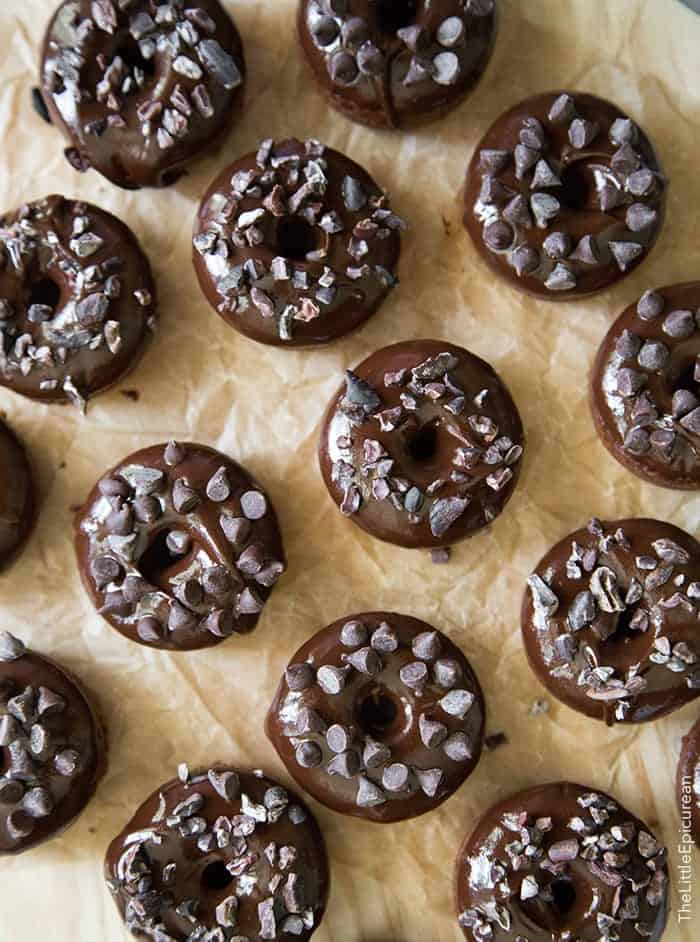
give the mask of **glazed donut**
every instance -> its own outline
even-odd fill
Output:
[[[666,186],[654,149],[643,131],[612,104],[590,95],[561,92],[536,95],[513,107],[493,124],[476,150],[467,172],[464,224],[477,249],[489,266],[512,286],[550,300],[570,300],[602,290],[619,281],[637,267],[650,252],[663,224]]]
[[[24,543],[30,532],[34,521],[35,511],[34,489],[31,472],[26,453],[20,442],[9,428],[0,419],[0,570],[11,561]]]
[[[401,342],[376,352],[346,376],[346,384],[331,401],[323,422],[319,448],[320,468],[330,494],[343,513],[374,537],[406,547],[442,547],[463,539],[492,522],[501,513],[517,485],[525,436],[518,411],[505,385],[488,364],[462,348],[439,340]]]
[[[13,214],[0,217],[0,384],[31,398],[49,402],[72,402],[84,411],[87,399],[118,381],[137,362],[155,325],[155,292],[150,266],[132,231],[116,217],[89,204],[52,196],[24,206]]]
[[[339,812],[383,823],[411,818],[436,808],[456,791],[474,770],[480,758],[484,732],[485,706],[478,680],[464,654],[443,634],[420,620],[395,613],[373,612],[343,618],[317,633],[291,658],[266,719],[266,733],[295,781],[318,801]]]
[[[588,526],[565,537],[543,557],[528,581],[522,609],[522,630],[526,651],[534,672],[553,695],[575,710],[610,724],[617,722],[636,723],[656,719],[700,696],[700,629],[698,619],[700,592],[700,545],[691,536],[671,524],[649,519],[629,519],[608,523],[593,518]]]
[[[201,774],[192,775],[183,763],[178,778],[165,784],[141,805],[120,835],[113,840],[106,854],[105,873],[107,884],[128,930],[137,938],[163,942],[259,942],[263,940],[309,940],[320,924],[327,904],[329,874],[324,840],[312,815],[296,796],[259,772],[239,772],[218,765]]]
[[[71,143],[65,153],[70,164],[81,172],[93,168],[119,186],[132,189],[148,186],[166,186],[176,181],[194,158],[208,151],[227,130],[241,103],[245,72],[242,42],[233,22],[218,0],[165,0],[64,0],[56,11],[46,33],[41,58],[40,89],[51,120]]]
[[[439,118],[459,104],[478,82],[489,61],[496,36],[496,0],[299,0],[298,29],[303,50],[320,87],[334,107],[352,120],[377,128],[410,127]]]
[[[700,281],[645,292],[640,301],[626,309],[609,331],[598,352],[591,378],[591,406],[596,427],[602,442],[618,461],[638,476],[660,486],[681,489],[700,489]]]
[[[74,679],[53,661],[27,649],[21,641],[6,632],[0,632],[0,855],[25,851],[61,833],[83,810],[95,792],[106,766],[103,732],[85,692]]]
[[[658,843],[644,824],[607,795],[565,781],[525,790],[498,804],[485,813],[463,845],[457,859],[456,892],[459,923],[469,942],[551,942],[555,939],[576,942],[639,942],[641,938],[659,942],[669,913],[667,849]]]
[[[153,647],[175,650],[191,650],[216,645],[233,633],[248,633],[255,628],[265,603],[287,565],[276,515],[268,496],[243,468],[224,455],[203,445],[171,443],[137,451],[108,471],[94,487],[76,518],[75,545],[82,581],[96,609],[117,630],[129,639]]]
[[[361,167],[342,154],[313,140],[273,142],[267,139],[256,152],[237,160],[215,179],[203,199],[195,226],[193,259],[199,283],[209,302],[228,324],[255,340],[275,345],[298,346],[328,342],[358,327],[375,312],[397,281],[394,273],[400,254],[400,231],[406,225],[390,210],[387,197]]]
[[[700,719],[683,739],[677,774],[677,786],[678,804],[683,828],[691,833],[693,839],[700,848]]]

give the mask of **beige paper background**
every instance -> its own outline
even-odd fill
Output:
[[[520,641],[518,614],[525,577],[547,547],[591,516],[656,515],[699,533],[700,497],[645,486],[615,463],[597,442],[586,404],[586,376],[597,345],[617,313],[647,288],[699,277],[700,19],[673,0],[504,0],[496,54],[479,89],[454,115],[415,134],[383,134],[355,126],[331,111],[311,87],[295,40],[293,0],[227,0],[245,40],[250,75],[244,116],[221,152],[197,163],[187,178],[168,192],[123,193],[92,172],[82,177],[67,167],[58,133],[43,124],[28,105],[39,43],[54,0],[3,0],[0,4],[0,205],[4,210],[54,191],[86,199],[117,213],[136,230],[154,265],[161,298],[162,327],[142,365],[117,388],[94,401],[86,419],[70,408],[43,407],[0,389],[0,408],[31,450],[41,496],[40,524],[22,558],[0,578],[0,624],[76,671],[93,688],[108,725],[110,769],[94,801],[67,835],[24,856],[0,862],[0,942],[118,942],[126,938],[103,883],[100,866],[105,847],[136,805],[185,759],[193,767],[219,759],[262,768],[288,782],[261,726],[282,666],[308,635],[343,614],[382,607],[410,612],[435,624],[463,647],[480,675],[488,701],[488,732],[506,731],[510,743],[485,756],[469,782],[440,810],[416,821],[380,828],[316,808],[332,860],[333,894],[317,942],[458,942],[452,899],[452,863],[463,836],[489,804],[522,787],[566,776],[612,792],[672,844],[678,827],[673,781],[681,736],[700,713],[698,703],[651,727],[607,729],[552,702],[549,714],[532,717],[529,707],[543,691],[528,669]],[[189,235],[198,198],[219,168],[267,136],[317,136],[360,161],[391,192],[395,209],[411,222],[401,266],[402,286],[363,331],[326,349],[295,352],[257,346],[228,329],[200,297],[189,259]],[[102,470],[137,448],[172,437],[199,440],[227,451],[262,480],[277,502],[291,564],[254,634],[205,652],[178,656],[129,644],[95,615],[79,583],[71,546],[71,513]],[[489,359],[506,379],[521,409],[529,437],[523,476],[510,508],[490,531],[457,548],[448,567],[432,567],[428,555],[381,545],[341,518],[327,497],[316,467],[315,448],[320,416],[344,369],[391,341],[431,335],[450,339]],[[590,302],[557,305],[529,300],[495,281],[478,260],[461,226],[457,195],[466,163],[482,133],[502,109],[531,93],[559,86],[610,96],[648,130],[672,180],[667,226],[649,261],[624,283]],[[679,928],[673,915],[664,942],[696,941],[700,922],[700,855],[695,856],[697,921]],[[136,388],[140,402],[121,395]]]

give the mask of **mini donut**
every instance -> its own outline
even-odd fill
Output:
[[[559,92],[536,95],[513,107],[494,123],[479,145],[467,170],[464,224],[477,249],[489,266],[512,286],[548,300],[570,300],[605,289],[633,271],[647,257],[662,227],[666,198],[666,183],[652,145],[642,130],[613,104],[587,94]]]
[[[411,127],[437,119],[456,107],[476,85],[489,62],[496,35],[496,0],[299,0],[298,29],[303,50],[318,83],[333,107],[354,121],[377,128]]]
[[[625,310],[609,331],[600,347],[592,373],[590,394],[593,417],[602,443],[619,462],[638,476],[660,486],[691,490],[700,489],[700,281],[645,292],[640,301]]]
[[[210,149],[227,130],[241,105],[245,71],[242,42],[232,19],[217,0],[63,0],[47,28],[41,56],[40,76],[41,92],[51,121],[59,128],[70,145],[64,153],[72,166],[82,172],[92,168],[119,186],[130,189],[171,184],[181,176],[187,164]]]
[[[25,450],[12,431],[0,419],[0,570],[9,563],[21,548],[30,533],[35,518],[35,498],[31,471]]]
[[[317,633],[291,658],[266,719],[266,733],[293,779],[316,800],[339,812],[381,823],[405,820],[432,810],[449,798],[473,772],[480,758],[484,734],[485,706],[479,683],[466,657],[445,635],[418,619],[394,613],[370,612],[343,618]]]
[[[340,153],[312,139],[302,142],[295,139],[281,142],[264,141],[257,152],[249,154],[226,168],[213,182],[202,201],[195,226],[193,257],[197,278],[208,301],[227,323],[254,340],[274,345],[297,346],[326,343],[360,326],[374,313],[398,281],[395,274],[400,252],[400,231],[406,224],[391,211],[386,195],[360,166]]]
[[[683,739],[677,774],[677,789],[678,803],[683,830],[690,833],[696,845],[700,848],[700,719]]]
[[[593,718],[614,722],[636,723],[657,719],[700,696],[700,543],[672,524],[650,519],[628,519],[605,523],[593,518],[587,527],[573,532],[547,552],[529,578],[522,608],[522,633],[532,669],[552,694],[570,707]]]
[[[341,512],[374,537],[405,547],[443,547],[465,538],[492,522],[502,512],[517,485],[525,437],[520,416],[507,388],[489,364],[464,349],[442,341],[426,340],[399,343],[379,350],[346,375],[346,383],[330,403],[323,422],[319,450],[320,466],[327,488]]]
[[[60,834],[83,810],[94,794],[106,767],[105,744],[101,726],[85,692],[78,682],[53,661],[27,649],[22,642],[7,632],[0,632],[0,855],[20,853]]]
[[[457,858],[456,895],[459,923],[468,942],[566,942],[639,942],[640,938],[658,942],[663,933],[669,911],[667,850],[653,836],[645,824],[607,795],[566,781],[528,789],[499,803],[485,813],[463,845]]]
[[[14,213],[0,218],[0,385],[33,399],[49,402],[71,402],[84,411],[87,399],[115,383],[137,363],[156,324],[155,291],[149,262],[130,229],[114,216],[90,204],[68,200],[56,195],[26,205]]]
[[[254,630],[265,604],[286,566],[280,530],[271,500],[240,464],[204,445],[174,443],[155,445],[134,453],[106,473],[94,487],[75,519],[75,545],[82,581],[97,611],[119,632],[130,639],[152,647],[182,651],[214,646],[235,632],[241,634]]]
[[[319,926],[325,911],[329,885],[328,863],[322,834],[310,812],[295,795],[259,772],[238,772],[228,767],[216,766],[203,773],[192,775],[184,764],[179,767],[179,777],[163,785],[140,806],[122,832],[111,843],[105,859],[105,879],[128,930],[135,938],[164,942],[242,942],[309,940]]]

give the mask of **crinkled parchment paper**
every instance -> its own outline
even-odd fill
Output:
[[[617,314],[646,288],[700,277],[700,175],[700,19],[672,0],[503,0],[497,51],[481,85],[467,102],[443,122],[408,135],[368,131],[332,113],[312,87],[294,35],[295,0],[225,0],[244,37],[250,73],[244,116],[220,152],[201,160],[173,190],[123,193],[95,174],[75,174],[62,157],[62,140],[29,108],[39,44],[55,0],[2,0],[0,6],[0,205],[4,210],[54,191],[87,199],[121,216],[139,236],[154,265],[161,299],[162,326],[149,353],[132,376],[94,401],[85,419],[69,407],[44,407],[0,389],[0,408],[31,450],[41,496],[40,523],[25,553],[0,580],[0,624],[73,669],[93,690],[108,725],[110,769],[95,799],[67,835],[21,857],[0,863],[0,942],[117,942],[126,938],[101,877],[102,852],[138,803],[185,759],[194,767],[220,759],[288,778],[262,732],[264,714],[287,659],[310,634],[343,614],[379,608],[409,612],[441,628],[467,652],[486,690],[489,733],[505,731],[510,743],[486,754],[473,776],[445,806],[421,819],[381,828],[314,806],[327,839],[332,862],[333,894],[317,942],[444,942],[461,938],[452,914],[453,861],[463,836],[489,804],[518,789],[565,776],[612,792],[673,846],[678,826],[673,783],[681,736],[700,713],[697,703],[652,726],[609,730],[553,702],[548,713],[531,716],[531,704],[544,693],[526,663],[519,632],[519,606],[526,576],[548,546],[595,514],[610,518],[642,514],[665,518],[698,535],[700,498],[643,484],[616,464],[596,439],[586,402],[587,373],[598,343]],[[402,261],[402,285],[364,330],[325,349],[295,352],[257,346],[226,327],[200,296],[190,262],[190,231],[199,197],[221,165],[254,148],[261,137],[317,136],[362,163],[393,195],[394,206],[411,224]],[[94,613],[80,585],[72,551],[72,513],[102,470],[137,448],[171,437],[198,440],[228,452],[262,480],[277,503],[291,564],[254,634],[201,653],[177,656],[128,643]],[[380,545],[340,516],[326,494],[316,467],[316,442],[321,412],[345,369],[388,342],[427,336],[445,337],[490,360],[510,385],[530,437],[521,484],[510,506],[491,530],[456,548],[449,566],[432,566],[427,554]],[[643,125],[656,143],[671,182],[668,222],[651,258],[625,282],[594,300],[558,305],[530,300],[494,280],[479,261],[461,227],[458,194],[468,158],[486,127],[506,107],[532,93],[558,87],[582,89],[611,98]],[[700,859],[695,855],[696,923],[669,922],[667,942],[696,941],[700,919]]]

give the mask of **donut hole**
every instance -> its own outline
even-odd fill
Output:
[[[379,741],[383,741],[393,729],[399,717],[400,711],[395,697],[384,688],[377,687],[369,691],[359,702],[357,708],[357,720],[358,724],[364,732]]]
[[[406,444],[408,453],[412,460],[419,464],[429,464],[434,461],[438,452],[439,438],[438,422],[434,421],[417,428],[409,437]]]
[[[543,930],[557,935],[567,928],[572,913],[577,904],[578,898],[576,890],[572,882],[565,878],[556,878],[542,894],[521,904],[522,908],[528,919]]]
[[[416,18],[418,5],[417,0],[378,0],[376,7],[377,26],[380,32],[389,35],[395,35],[398,30],[413,24]]]
[[[552,895],[552,906],[561,919],[565,918],[571,911],[576,903],[577,897],[576,891],[573,885],[570,881],[563,879],[557,879],[551,884],[550,888]]]
[[[51,278],[45,277],[40,279],[32,284],[27,304],[28,307],[35,304],[45,305],[53,309],[57,307],[61,294],[61,290],[58,284]]]
[[[166,591],[170,591],[169,575],[175,565],[180,567],[184,559],[191,554],[191,549],[181,555],[173,551],[168,544],[168,538],[172,531],[168,529],[163,529],[156,534],[151,543],[141,557],[139,564],[139,569],[142,576],[147,582]]]
[[[653,632],[649,629],[645,632],[634,628],[631,623],[637,609],[632,607],[616,615],[612,632],[603,639],[599,648],[599,658],[602,663],[612,665],[618,669],[622,669],[633,665],[647,656],[653,643]]]
[[[668,382],[672,393],[680,391],[687,391],[697,394],[699,385],[695,378],[696,358],[694,356],[679,358],[676,362],[671,364],[668,374]]]
[[[154,78],[156,74],[156,67],[154,58],[146,59],[142,54],[138,42],[130,36],[126,36],[118,46],[114,54],[114,58],[120,57],[125,66],[127,73],[133,75],[135,70],[140,70],[145,77],[145,84]]]
[[[318,247],[318,241],[314,227],[303,218],[296,216],[288,216],[280,219],[277,226],[277,234],[276,241],[277,253],[284,258],[295,261],[305,261],[308,253],[315,251]]]
[[[201,885],[205,891],[210,891],[214,892],[224,890],[234,881],[234,877],[227,868],[223,861],[219,860],[209,863],[203,870],[201,876]]]
[[[562,205],[575,212],[580,212],[586,210],[600,209],[595,167],[585,160],[573,162],[564,168],[560,176],[562,184],[554,193]]]

